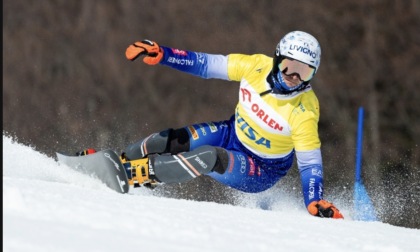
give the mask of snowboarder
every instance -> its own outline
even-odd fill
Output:
[[[319,68],[321,57],[321,48],[316,38],[306,32],[294,31],[285,35],[277,45],[273,58],[261,54],[249,55],[239,54],[219,55],[175,49],[158,45],[155,41],[144,40],[128,46],[126,54],[127,59],[133,61],[144,54],[143,62],[149,65],[163,65],[204,78],[214,78],[240,82],[238,103],[232,117],[228,120],[196,124],[177,129],[168,129],[151,135],[127,147],[122,154],[123,161],[138,160],[141,164],[132,172],[130,182],[139,185],[155,181],[166,183],[178,183],[187,181],[201,175],[208,175],[221,183],[244,192],[257,193],[273,187],[291,168],[295,155],[300,174],[304,203],[309,213],[315,216],[333,218],[344,218],[339,210],[331,203],[323,199],[323,170],[320,139],[318,135],[319,103],[310,83]]]

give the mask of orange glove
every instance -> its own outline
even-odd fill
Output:
[[[126,50],[126,58],[129,60],[133,61],[139,57],[141,55],[146,55],[148,56],[144,57],[143,62],[150,65],[155,65],[159,63],[162,59],[163,57],[163,51],[157,43],[149,40],[144,40],[140,42],[136,42],[128,47]]]
[[[307,208],[309,213],[315,216],[326,218],[344,219],[343,215],[340,212],[333,204],[325,200],[322,200],[318,201],[314,201],[309,204]]]

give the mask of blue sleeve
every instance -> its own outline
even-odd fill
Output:
[[[321,149],[315,149],[310,151],[296,151],[297,162],[299,169],[301,179],[302,189],[304,200],[306,207],[313,201],[320,201],[323,197],[323,171]]]
[[[299,168],[302,186],[302,190],[305,204],[306,208],[312,201],[320,201],[323,197],[323,169],[322,165],[318,164],[314,164],[306,166]]]
[[[161,47],[164,52],[164,56],[160,64],[171,67],[177,70],[185,72],[203,78],[213,78],[228,79],[227,74],[227,56],[209,54],[205,53],[188,51],[165,47],[161,45]]]

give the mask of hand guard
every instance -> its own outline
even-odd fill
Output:
[[[344,219],[343,215],[340,212],[333,204],[325,200],[321,200],[319,201],[314,201],[309,204],[307,208],[310,214],[320,217],[325,218],[331,218],[340,219],[338,218]]]
[[[140,42],[136,42],[128,47],[126,50],[126,58],[129,60],[133,61],[137,59],[140,55],[147,55],[147,56],[143,58],[143,62],[150,65],[154,65],[159,63],[162,60],[163,56],[163,51],[157,43],[149,40],[144,40]]]

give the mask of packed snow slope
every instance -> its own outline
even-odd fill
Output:
[[[64,251],[169,251],[174,252],[223,251],[405,251],[409,252],[420,251],[420,230],[393,226],[379,222],[365,222],[353,221],[349,217],[343,220],[323,219],[311,216],[296,202],[292,203],[293,207],[288,207],[290,199],[279,200],[269,211],[245,205],[237,206],[159,197],[144,189],[134,189],[124,195],[114,192],[96,179],[78,173],[27,146],[22,145],[3,135],[3,251],[59,252]],[[351,210],[342,208],[344,215]]]

